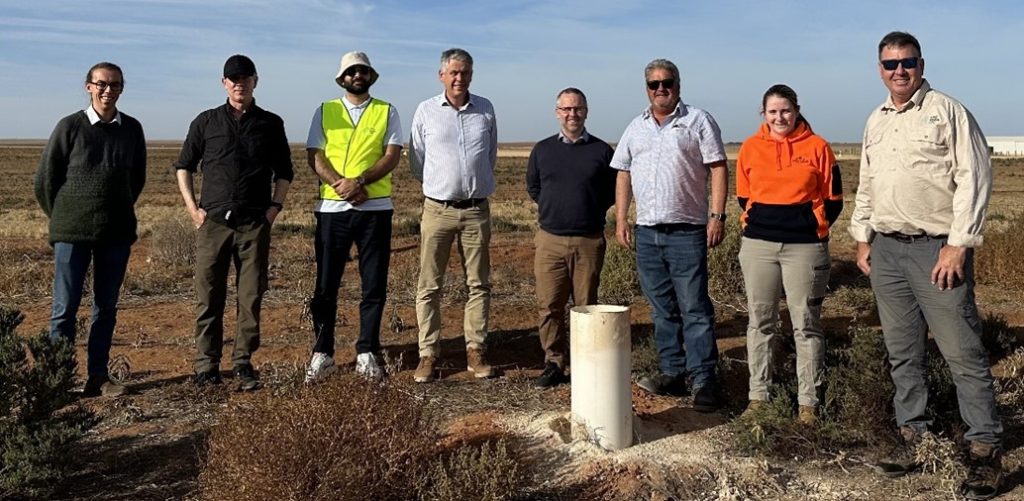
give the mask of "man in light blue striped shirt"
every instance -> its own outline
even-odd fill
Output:
[[[685,393],[685,380],[688,375],[693,381],[693,408],[704,413],[721,407],[721,395],[715,372],[718,356],[714,332],[714,310],[708,292],[707,250],[723,240],[728,176],[725,151],[718,126],[710,114],[680,101],[680,72],[672,61],[657,58],[645,67],[647,93],[651,106],[629,124],[617,146],[610,166],[619,170],[616,189],[617,240],[629,248],[632,238],[627,216],[633,196],[637,200],[636,247],[638,273],[642,289],[651,304],[661,374],[637,381],[640,387],[652,393],[678,395]],[[711,199],[709,212],[708,191],[709,179]]]
[[[419,103],[412,120],[409,161],[414,176],[421,181],[425,197],[421,222],[420,265],[416,304],[419,333],[419,364],[413,378],[416,382],[425,383],[434,380],[436,363],[440,355],[441,320],[440,313],[441,290],[453,241],[458,243],[468,291],[464,320],[468,370],[480,378],[491,378],[495,372],[485,359],[485,345],[490,301],[489,256],[491,221],[487,198],[495,191],[494,171],[498,147],[495,113],[489,100],[469,92],[473,71],[473,58],[466,50],[454,48],[442,52],[439,79],[444,86],[444,93]]]

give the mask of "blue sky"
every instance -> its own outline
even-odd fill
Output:
[[[886,96],[876,69],[876,45],[883,34],[896,29],[910,31],[922,41],[927,77],[934,87],[955,96],[972,111],[987,135],[1024,135],[1024,66],[1019,55],[1024,39],[1024,9],[1018,1],[901,1],[815,2],[566,0],[559,2],[516,0],[497,1],[193,0],[42,0],[28,1],[0,0],[0,106],[7,118],[0,123],[0,138],[46,138],[57,120],[88,103],[82,86],[86,69],[102,59],[121,64],[128,84],[118,108],[140,119],[150,139],[182,139],[193,116],[223,102],[225,95],[219,81],[224,59],[237,52],[252,56],[260,73],[256,102],[283,117],[291,141],[303,141],[315,106],[340,94],[333,80],[341,54],[352,49],[366,51],[381,77],[370,93],[397,105],[407,132],[416,104],[442,90],[436,76],[440,51],[455,46],[470,50],[476,61],[472,92],[491,98],[497,111],[501,141],[533,141],[555,133],[554,96],[564,86],[578,86],[589,95],[589,131],[613,143],[647,103],[643,88],[643,66],[654,57],[670,58],[681,68],[683,101],[708,110],[718,119],[725,141],[741,141],[759,125],[760,96],[773,83],[788,83],[799,93],[803,111],[819,134],[832,141],[860,141],[866,114]]]

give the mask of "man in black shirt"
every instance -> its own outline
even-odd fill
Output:
[[[285,197],[293,177],[293,166],[282,120],[278,116],[255,105],[253,95],[258,79],[254,63],[247,56],[235,55],[226,60],[222,82],[228,95],[226,104],[200,113],[192,122],[178,160],[175,164],[179,188],[190,216],[197,229],[196,264],[197,317],[195,334],[198,353],[194,362],[197,385],[221,383],[219,368],[223,337],[223,318],[230,262],[234,262],[237,276],[237,325],[232,362],[240,391],[258,390],[260,384],[251,364],[251,355],[260,345],[260,312],[262,297],[267,288],[271,225],[282,210]],[[192,178],[201,162],[203,173],[201,203],[196,203]]]
[[[606,246],[604,231],[607,210],[614,204],[617,172],[609,166],[614,151],[607,143],[586,132],[585,125],[588,111],[586,97],[578,88],[568,88],[558,93],[555,114],[561,126],[559,133],[536,144],[530,155],[527,172],[527,186],[530,196],[538,205],[540,227],[535,238],[535,261],[536,291],[539,308],[539,333],[542,346],[545,351],[545,370],[535,384],[538,388],[546,388],[566,382],[564,372],[568,350],[565,320],[565,309],[571,293],[575,305],[595,304]]]

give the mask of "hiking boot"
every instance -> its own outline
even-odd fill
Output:
[[[567,378],[561,367],[552,362],[547,362],[544,370],[540,377],[537,378],[534,383],[535,388],[542,389],[553,387],[567,382]]]
[[[110,380],[108,375],[101,375],[99,376],[89,376],[83,390],[83,397],[96,397],[100,396],[111,397],[117,397],[128,393],[128,387],[115,383]]]
[[[484,352],[482,349],[471,348],[467,350],[467,369],[474,374],[476,378],[483,379],[495,377],[493,367],[486,362]]]
[[[305,374],[305,383],[309,384],[320,381],[336,371],[336,367],[333,358],[325,353],[319,352],[314,352]]]
[[[759,409],[764,406],[766,402],[762,400],[750,400],[746,408],[741,415],[741,418],[750,418]]]
[[[797,419],[802,425],[812,426],[816,424],[818,419],[816,406],[810,406],[800,405],[798,409],[798,415]]]
[[[357,355],[356,360],[355,373],[371,380],[379,381],[383,379],[385,375],[385,372],[378,362],[376,355],[369,353],[361,353]]]
[[[432,382],[435,378],[435,366],[437,359],[432,356],[421,356],[417,367],[414,373],[414,381],[418,383],[427,383]]]
[[[213,385],[220,385],[223,381],[219,369],[215,368],[208,371],[196,373],[193,379],[194,384],[201,387]]]
[[[665,395],[681,397],[688,394],[686,386],[685,374],[673,375],[662,373],[652,376],[645,376],[638,379],[637,384],[639,387],[649,393],[656,395]]]
[[[693,394],[693,409],[702,413],[708,413],[718,411],[723,405],[723,400],[720,389],[714,383],[696,388]]]
[[[251,365],[245,364],[247,365],[240,365],[235,367],[234,372],[235,376],[238,381],[237,389],[244,392],[249,391],[254,391],[259,389],[263,386]]]
[[[967,465],[969,469],[968,477],[961,486],[961,492],[968,500],[987,500],[997,495],[1001,486],[1002,472],[1001,460],[1002,456],[1002,450],[998,445],[976,442],[971,442],[967,460]]]
[[[894,478],[903,476],[920,468],[921,464],[916,460],[916,449],[922,437],[913,427],[903,426],[900,430],[900,441],[889,452],[886,456],[875,464],[875,468],[884,476]]]

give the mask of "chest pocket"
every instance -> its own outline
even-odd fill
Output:
[[[915,171],[935,175],[947,175],[952,164],[950,159],[949,148],[943,128],[938,126],[929,126],[910,131],[903,164]]]

